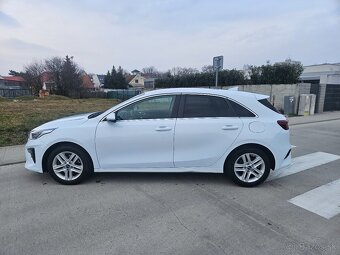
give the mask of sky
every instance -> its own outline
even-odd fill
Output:
[[[88,73],[106,73],[113,65],[120,66],[129,71],[154,65],[159,71],[166,71],[174,67],[192,67],[200,70],[203,65],[211,65],[213,56],[224,55],[224,69],[242,69],[244,65],[261,65],[269,61],[273,63],[290,59],[300,61],[305,65],[340,62],[340,0],[182,0],[124,0],[118,1],[110,0],[0,0],[0,75],[6,75],[10,69],[22,71],[27,64],[56,56],[73,56],[75,61]]]

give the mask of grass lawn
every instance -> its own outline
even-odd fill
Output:
[[[29,131],[34,128],[48,121],[67,116],[79,113],[85,113],[105,110],[118,103],[117,100],[111,99],[67,99],[60,97],[51,97],[53,96],[42,99],[24,98],[17,100],[6,100],[0,97],[0,147],[4,146],[22,144],[26,143]]]

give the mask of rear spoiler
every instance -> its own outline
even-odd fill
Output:
[[[267,99],[270,97],[268,95],[258,94],[254,93],[255,96],[257,100]]]

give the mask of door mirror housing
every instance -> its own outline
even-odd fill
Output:
[[[117,113],[113,112],[111,113],[106,116],[106,120],[110,122],[116,122],[117,118],[116,120],[116,114]]]

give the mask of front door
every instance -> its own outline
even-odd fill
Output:
[[[100,165],[103,170],[107,169],[122,168],[146,168],[173,167],[173,143],[176,118],[175,107],[176,95],[166,95],[153,97],[141,100],[124,107],[116,112],[116,122],[102,121],[98,124],[96,135],[96,149]]]

